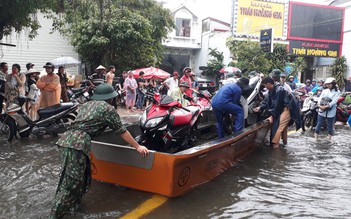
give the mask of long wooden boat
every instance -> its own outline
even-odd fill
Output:
[[[265,142],[265,137],[271,126],[266,122],[260,122],[245,129],[240,133],[220,139],[212,139],[200,141],[200,145],[174,154],[164,153],[153,151],[146,158],[142,158],[134,149],[129,146],[120,138],[112,133],[107,134],[96,139],[92,143],[92,163],[93,179],[104,182],[149,192],[156,193],[170,197],[174,197],[179,196],[196,187],[207,182],[234,165],[256,149],[260,145]],[[128,130],[137,137],[139,130],[136,124],[128,126]],[[207,133],[215,131],[214,124],[207,121],[204,126],[208,128]]]

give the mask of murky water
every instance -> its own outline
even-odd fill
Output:
[[[238,165],[228,170],[213,180],[178,198],[169,199],[165,204],[148,214],[143,218],[318,218],[344,218],[351,217],[351,186],[350,182],[351,174],[351,157],[350,128],[338,126],[333,143],[325,140],[315,141],[310,133],[295,133],[290,135],[289,144],[284,149],[276,150],[265,148],[261,148]],[[58,182],[60,170],[60,154],[54,145],[55,139],[23,139],[10,145],[0,145],[0,218],[47,218]],[[93,182],[91,189],[83,198],[82,205],[78,212],[67,218],[117,218],[127,213],[152,196],[153,194],[133,190],[97,182]]]

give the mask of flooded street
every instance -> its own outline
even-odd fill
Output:
[[[351,216],[351,186],[350,182],[351,172],[351,158],[350,127],[337,126],[336,135],[331,143],[323,139],[316,142],[312,137],[312,133],[290,133],[288,145],[284,149],[275,150],[264,147],[260,148],[237,166],[229,169],[213,180],[195,189],[180,197],[169,199],[162,205],[142,218],[302,218],[346,218]],[[0,151],[0,218],[47,218],[51,207],[60,173],[60,155],[58,150],[54,145],[55,139],[21,139],[5,145],[1,142]],[[154,194],[106,184],[94,181],[89,192],[84,196],[81,207],[77,213],[66,218],[118,218],[132,211],[145,201],[152,198]]]

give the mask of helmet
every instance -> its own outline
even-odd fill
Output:
[[[47,62],[43,67],[44,68],[53,68],[54,69],[55,68],[53,64],[51,62]]]
[[[272,71],[270,75],[272,76],[270,77],[280,77],[281,75],[281,71],[279,69],[276,69],[272,70]]]
[[[184,73],[187,69],[188,70],[192,71],[193,70],[189,67],[185,67],[182,72]]]
[[[282,77],[286,78],[287,74],[284,72],[282,72],[280,77]]]
[[[241,70],[237,69],[234,73],[235,76],[237,77],[241,77],[242,75],[242,74]]]
[[[189,88],[189,84],[186,82],[184,81],[177,86],[179,87],[184,87]]]
[[[258,74],[257,73],[256,71],[252,71],[249,73],[249,77],[254,77]]]
[[[232,73],[228,73],[227,76],[227,78],[234,78],[236,76]]]
[[[319,81],[318,79],[318,83],[324,83],[324,80],[320,79]]]
[[[94,95],[90,98],[93,100],[107,100],[116,97],[118,94],[113,88],[111,85],[107,84],[103,83],[105,84],[101,84],[96,87]]]
[[[311,80],[308,79],[304,82],[307,83],[311,83]]]
[[[293,78],[295,77],[291,75],[290,77],[289,75],[289,79]]]
[[[329,77],[329,79],[328,77],[324,83],[327,84],[334,82],[336,82],[335,78],[331,77]]]
[[[317,80],[316,79],[312,79],[312,82],[316,82]]]
[[[322,86],[318,88],[317,91],[323,91],[324,89],[324,87]]]

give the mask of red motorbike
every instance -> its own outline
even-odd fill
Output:
[[[160,93],[155,93],[153,102],[146,109],[140,119],[140,126],[142,134],[137,138],[139,144],[143,145],[152,150],[160,151],[170,153],[174,153],[178,151],[186,149],[193,146],[196,142],[197,138],[197,126],[201,117],[203,110],[210,108],[210,102],[209,97],[200,93],[197,97],[193,99],[189,97],[186,98],[190,101],[190,105],[184,107],[177,101],[166,95],[160,96]]]
[[[335,120],[338,121],[339,121],[345,124],[347,123],[348,119],[351,114],[351,104],[347,105],[343,104],[343,103],[345,99],[345,95],[344,95],[340,97],[337,103],[336,112],[336,116]]]

